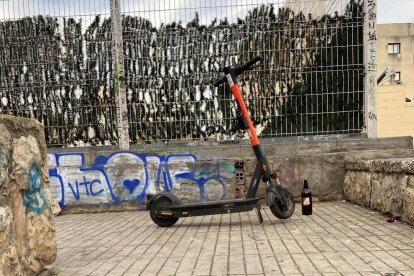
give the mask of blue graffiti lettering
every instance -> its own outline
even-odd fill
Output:
[[[93,179],[90,183],[90,191],[92,196],[96,196],[104,192],[105,191],[101,188],[98,192],[94,192],[93,187],[94,184],[97,183],[95,184],[100,184],[101,186],[101,181],[96,179],[94,181]]]
[[[79,182],[79,186],[83,186],[81,185],[85,186],[85,191],[87,195],[89,195],[88,186],[88,184],[91,182],[87,181],[87,180],[85,176],[83,176],[84,181],[83,182]]]
[[[52,195],[59,203],[61,207],[88,204],[118,204],[122,202],[131,202],[144,200],[147,194],[159,191],[180,191],[180,186],[194,187],[200,201],[213,199],[207,194],[208,187],[214,187],[215,194],[220,194],[219,198],[224,198],[227,193],[227,185],[233,175],[232,166],[220,163],[198,164],[196,156],[189,154],[158,155],[153,153],[142,154],[128,151],[113,152],[108,156],[98,156],[90,163],[86,165],[84,154],[80,153],[63,153],[49,154],[49,173],[51,181],[51,189]],[[223,173],[223,167],[227,173],[227,178]]]
[[[184,179],[191,180],[197,183],[199,188],[200,196],[200,200],[203,201],[208,199],[206,195],[206,184],[210,181],[214,180],[220,184],[222,188],[223,192],[220,199],[223,199],[226,195],[226,186],[223,180],[229,181],[230,179],[220,175],[220,163],[217,163],[213,168],[210,164],[202,168],[198,174],[198,177],[194,171],[187,173],[183,173],[175,175],[179,179]]]
[[[40,171],[39,166],[34,162],[29,168],[28,172],[28,176],[29,184],[28,188],[25,192],[23,198],[23,204],[26,208],[26,211],[33,213],[38,215],[43,214],[46,208],[49,210],[46,198],[44,194],[42,186],[43,186],[43,180]]]
[[[79,200],[80,199],[79,186],[77,180],[76,183],[76,193],[75,190],[74,190],[72,185],[69,181],[68,183],[68,187],[69,186],[71,190],[73,195],[74,195],[75,199]]]

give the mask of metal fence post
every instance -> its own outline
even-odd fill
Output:
[[[365,128],[368,138],[373,138],[377,137],[377,111],[376,102],[377,84],[376,80],[377,66],[377,25],[376,21],[377,11],[377,0],[364,0],[364,16],[363,37],[364,59],[365,77],[364,81],[365,95]]]
[[[112,50],[114,69],[114,87],[116,98],[117,119],[118,129],[118,142],[120,150],[129,150],[129,135],[128,116],[126,96],[126,90],[124,84],[124,73],[125,75],[124,66],[123,41],[122,34],[122,20],[120,6],[120,0],[110,0],[112,39]]]

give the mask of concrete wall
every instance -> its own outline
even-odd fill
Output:
[[[52,263],[56,258],[57,250],[53,217],[51,210],[51,196],[48,184],[49,178],[47,173],[45,140],[43,126],[34,120],[1,115],[0,120],[0,275],[34,275],[41,271],[45,265]]]
[[[134,208],[144,202],[146,195],[162,190],[169,190],[174,192],[184,201],[214,200],[215,199],[241,197],[253,171],[255,160],[251,147],[245,141],[201,142],[194,142],[174,144],[142,145],[134,145],[130,151],[118,151],[113,148],[81,148],[49,149],[48,160],[52,195],[59,203],[64,210],[79,211],[91,210],[98,211],[107,207],[114,209]],[[412,156],[412,138],[406,137],[398,138],[370,139],[341,135],[323,136],[299,137],[288,139],[262,139],[262,145],[272,167],[278,173],[281,180],[295,195],[299,196],[304,179],[308,179],[314,196],[326,199],[342,197],[342,188],[345,172],[344,163],[354,160],[400,156]]]
[[[399,159],[373,160],[352,162],[346,165],[347,170],[344,185],[344,192],[345,198],[353,202],[379,211],[383,213],[390,214],[414,225],[414,157],[411,158]]]

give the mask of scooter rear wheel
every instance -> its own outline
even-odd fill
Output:
[[[150,210],[150,216],[154,223],[161,227],[169,227],[173,225],[178,221],[178,217],[166,216],[162,215],[161,216],[160,211],[164,210],[168,211],[170,206],[172,205],[172,203],[170,199],[164,196],[163,196],[156,198],[151,205]]]
[[[277,218],[281,219],[285,219],[289,218],[293,215],[295,208],[295,204],[293,196],[287,189],[283,188],[283,191],[285,195],[287,202],[287,206],[286,210],[281,210],[283,209],[280,200],[276,199],[274,204],[268,208],[272,210],[271,211]]]

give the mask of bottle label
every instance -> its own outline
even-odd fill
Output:
[[[309,206],[310,204],[310,198],[308,197],[304,197],[303,200],[303,205],[305,206]]]

